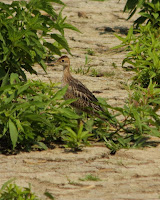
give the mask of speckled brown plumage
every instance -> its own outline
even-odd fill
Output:
[[[66,93],[64,97],[66,99],[77,99],[75,102],[71,103],[72,106],[77,109],[88,113],[89,114],[95,114],[99,111],[103,111],[103,109],[98,105],[98,101],[96,97],[89,91],[89,89],[78,80],[71,76],[70,71],[70,61],[68,57],[67,56],[63,56],[57,60],[56,64],[62,65],[63,66],[63,70],[62,85],[63,87],[67,85],[68,85],[68,88]]]

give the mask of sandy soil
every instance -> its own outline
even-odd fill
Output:
[[[90,147],[86,147],[82,152],[74,153],[65,151],[65,149],[57,147],[55,149],[39,152],[22,153],[10,156],[0,155],[0,186],[10,178],[15,177],[17,185],[26,186],[31,182],[33,190],[44,200],[45,198],[43,194],[46,190],[52,193],[56,200],[108,200],[156,200],[160,199],[160,147],[152,148],[146,148],[138,150],[134,149],[128,150],[120,150],[113,156],[109,155],[109,150],[102,144],[94,144]],[[87,0],[64,0],[67,6],[64,11],[64,15],[68,15],[68,22],[70,22],[81,30],[82,34],[67,30],[66,35],[73,54],[71,58],[71,65],[74,70],[85,64],[85,56],[87,49],[91,49],[96,53],[88,58],[92,59],[91,64],[95,69],[112,74],[110,77],[95,77],[78,75],[74,74],[74,76],[81,80],[91,91],[99,91],[96,96],[104,97],[108,99],[108,103],[117,106],[123,105],[128,93],[124,90],[123,84],[132,76],[121,68],[121,63],[125,55],[125,52],[111,51],[110,48],[121,43],[115,38],[114,33],[117,32],[123,35],[131,25],[133,21],[126,21],[127,15],[122,12],[126,0],[109,0],[104,2],[100,2]],[[53,68],[48,68],[48,75],[44,75],[44,73],[39,67],[35,67],[38,71],[38,78],[48,82],[50,78],[54,82],[60,82],[63,70],[59,67]],[[84,178],[88,174],[99,177],[99,181],[81,181],[80,178]],[[115,62],[116,68],[111,64]],[[30,78],[36,78],[34,75]],[[57,5],[56,9],[60,9]]]

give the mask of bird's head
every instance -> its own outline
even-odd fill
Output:
[[[63,56],[59,58],[55,63],[55,65],[62,65],[64,70],[66,68],[69,67],[70,63],[70,61],[68,57],[67,56]]]

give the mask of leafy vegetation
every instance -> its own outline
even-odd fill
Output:
[[[93,49],[87,49],[87,54],[91,56],[95,55],[95,53]]]
[[[29,2],[23,1],[15,1],[10,4],[0,3],[0,25],[1,29],[0,38],[0,94],[1,98],[0,117],[0,128],[1,132],[0,136],[1,140],[0,146],[0,150],[6,153],[10,149],[21,149],[29,150],[32,148],[47,148],[46,144],[61,138],[61,134],[64,130],[66,125],[69,127],[75,127],[77,123],[75,119],[80,117],[67,107],[64,107],[74,100],[62,102],[61,100],[67,88],[65,88],[57,92],[52,90],[55,84],[46,84],[41,82],[31,81],[26,82],[26,71],[32,73],[36,73],[32,66],[37,62],[46,72],[46,65],[44,60],[46,60],[50,51],[52,51],[52,55],[56,54],[61,55],[61,50],[64,49],[70,54],[70,50],[68,44],[64,36],[64,29],[67,28],[78,32],[77,28],[65,22],[66,17],[62,18],[62,13],[64,6],[60,11],[58,15],[52,6],[51,2],[59,4],[63,6],[65,4],[59,0],[37,0],[39,1],[31,0]],[[52,43],[48,42],[47,38],[53,39]]]
[[[140,83],[143,87],[147,87],[149,84],[151,78],[152,78],[154,83],[155,81],[159,86],[160,84],[160,61],[159,63],[160,57],[160,43],[159,32],[156,28],[152,28],[152,27],[151,23],[148,23],[148,24],[144,26],[140,26],[138,31],[137,29],[138,34],[134,34],[134,30],[133,27],[131,27],[126,38],[121,37],[117,36],[122,42],[122,44],[118,47],[124,47],[129,51],[126,56],[122,63],[123,67],[125,63],[130,64],[130,65],[126,67],[126,69],[135,72],[134,78],[134,83]]]
[[[15,147],[27,150],[29,150],[33,144],[45,149],[47,148],[44,143],[50,142],[56,140],[61,137],[61,132],[63,132],[66,126],[69,127],[75,127],[77,123],[76,119],[80,117],[70,109],[64,106],[68,104],[74,100],[66,101],[60,101],[65,93],[67,88],[64,88],[56,93],[53,89],[54,84],[50,85],[42,82],[34,81],[29,81],[25,83],[21,82],[20,81],[16,74],[11,73],[10,80],[11,84],[0,88],[0,123],[1,135],[0,133],[1,141],[1,148],[4,149],[10,148],[12,144],[13,150]]]
[[[84,65],[83,65],[78,68],[73,70],[74,69],[71,69],[74,73],[79,74],[86,75],[91,71],[92,65],[90,64],[92,60],[93,59],[89,59],[87,54],[85,57],[85,61]]]
[[[74,151],[79,150],[84,146],[82,145],[89,145],[89,143],[88,139],[91,135],[92,137],[92,134],[89,134],[88,131],[83,131],[83,125],[82,122],[78,128],[77,132],[73,131],[70,127],[66,127],[66,128],[68,132],[66,135],[66,136],[63,137],[63,140],[66,141],[66,147],[68,147],[74,150]]]
[[[27,81],[25,71],[32,73],[36,73],[32,66],[37,62],[45,70],[47,69],[44,60],[50,59],[48,55],[53,54],[61,55],[61,52],[64,48],[70,54],[70,50],[68,44],[64,36],[64,29],[67,28],[77,31],[79,30],[64,21],[67,19],[62,17],[63,6],[58,15],[51,6],[51,2],[63,4],[60,0],[45,1],[43,0],[32,0],[28,2],[22,1],[14,1],[11,5],[0,3],[1,14],[0,15],[0,24],[2,32],[0,34],[0,79],[1,83],[0,92],[0,140],[1,138],[0,148],[1,152],[11,152],[19,150],[46,149],[54,142],[61,142],[65,147],[69,147],[73,150],[79,150],[84,146],[89,144],[89,137],[96,141],[104,141],[107,147],[114,153],[121,148],[132,148],[141,147],[152,144],[147,141],[149,135],[160,137],[159,123],[160,91],[159,87],[160,83],[159,56],[160,54],[159,49],[159,30],[152,25],[150,20],[147,25],[140,25],[136,31],[131,27],[126,38],[118,37],[123,43],[118,47],[126,47],[127,55],[122,64],[124,66],[128,62],[131,66],[126,67],[127,70],[131,70],[135,72],[132,85],[128,90],[129,94],[128,100],[123,108],[109,106],[104,99],[99,99],[99,103],[103,108],[103,112],[99,113],[100,117],[89,116],[89,120],[86,115],[79,115],[68,106],[76,99],[62,100],[67,88],[66,87],[58,91],[54,89],[55,83],[48,84],[38,81]],[[86,54],[85,60],[85,64],[78,69],[76,73],[86,74],[90,73],[97,76],[99,72],[91,70],[91,61]],[[47,41],[46,37],[54,39],[53,44]],[[87,54],[94,55],[93,51],[89,49]],[[43,15],[41,10],[45,11],[48,15]],[[115,74],[106,74],[106,76],[111,76]],[[84,122],[78,126],[80,120]],[[56,33],[50,32],[56,29]]]
[[[7,4],[0,2],[0,27],[1,31],[0,36],[0,80],[2,81],[7,74],[16,73],[24,80],[26,80],[26,76],[25,71],[36,74],[36,72],[33,68],[34,63],[38,63],[46,72],[46,65],[44,60],[47,56],[47,52],[52,50],[52,54],[62,55],[60,49],[64,48],[70,54],[70,50],[68,44],[64,36],[64,29],[66,28],[78,31],[74,26],[65,22],[66,18],[62,18],[62,9],[59,14],[57,14],[51,4],[51,2],[63,5],[65,4],[59,0],[30,0],[29,2],[25,1],[14,1],[10,4]],[[46,37],[53,39],[53,43],[47,42]],[[54,30],[57,33],[53,33]],[[45,12],[47,14],[42,14]]]
[[[114,71],[110,71],[106,72],[108,71],[101,72],[95,69],[92,69],[91,74],[91,76],[96,77],[111,77],[115,75],[115,72]]]
[[[127,70],[133,71],[134,73],[132,82],[128,89],[129,95],[128,99],[126,103],[123,108],[110,108],[116,110],[117,114],[122,117],[123,115],[123,120],[119,121],[119,130],[112,133],[112,139],[109,137],[104,137],[107,147],[110,148],[112,153],[115,153],[118,149],[123,148],[133,148],[142,147],[148,145],[156,145],[156,143],[148,142],[149,135],[153,136],[160,137],[159,110],[160,106],[159,105],[160,84],[159,79],[160,74],[159,72],[160,68],[159,61],[160,56],[159,47],[160,43],[159,38],[159,29],[157,29],[159,21],[159,9],[156,7],[159,6],[159,2],[155,1],[144,3],[146,1],[130,1],[128,0],[125,9],[131,9],[131,17],[139,6],[148,5],[156,10],[150,10],[150,17],[146,14],[140,12],[141,16],[145,16],[144,21],[143,21],[141,17],[136,21],[137,25],[137,30],[132,27],[130,28],[126,37],[116,36],[123,42],[115,48],[124,47],[127,53],[125,58],[122,63],[122,66]],[[154,17],[157,16],[157,21],[152,20],[151,17]],[[147,21],[147,24],[141,25],[145,20]],[[146,12],[145,8],[143,11]]]
[[[129,12],[129,16],[128,19],[129,19],[134,15],[136,11],[140,9],[139,13],[140,17],[137,18],[134,22],[134,23],[137,27],[145,22],[147,23],[151,22],[151,23],[153,26],[158,28],[160,25],[160,4],[159,0],[150,0],[152,1],[146,0],[134,0],[136,1],[131,0],[127,0],[126,4],[124,8],[124,12]]]
[[[74,110],[68,107],[68,105],[75,100],[61,100],[66,91],[66,87],[58,91],[53,90],[54,84],[48,84],[37,81],[29,81],[25,83],[21,82],[20,81],[17,75],[12,73],[10,77],[10,85],[4,86],[0,88],[0,101],[1,105],[0,112],[1,145],[0,147],[2,152],[7,152],[11,147],[16,150],[21,149],[28,150],[37,148],[46,149],[52,142],[61,141],[65,146],[75,150],[79,150],[85,145],[89,145],[88,137],[100,141],[104,141],[109,149],[110,148],[113,153],[122,148],[140,147],[147,145],[147,140],[149,135],[160,137],[159,126],[159,115],[157,112],[160,106],[159,94],[160,90],[155,83],[153,83],[151,78],[148,88],[144,88],[139,86],[133,90],[129,89],[129,96],[128,101],[125,105],[124,108],[112,107],[106,103],[105,99],[99,99],[100,104],[103,108],[103,113],[99,113],[102,118],[92,118],[88,119],[83,116],[77,115]],[[78,126],[78,120],[83,120],[85,125]],[[117,116],[121,116],[122,120],[118,120]]]
[[[23,188],[19,186],[14,183],[12,183],[14,179],[12,179],[8,181],[3,184],[0,190],[0,200],[12,200],[10,199],[15,200],[40,200],[37,195],[36,195],[32,192],[31,191],[31,186],[29,183],[29,187],[27,187]],[[54,198],[51,194],[46,191],[44,194],[46,196],[50,199],[54,200]]]

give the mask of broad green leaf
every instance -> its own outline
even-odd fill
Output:
[[[142,134],[142,123],[140,119],[139,113],[134,109],[132,109],[132,112],[136,121],[135,122],[139,129],[141,134]]]
[[[61,44],[63,48],[65,48],[70,54],[70,49],[68,45],[67,40],[62,36],[58,34],[51,34],[51,38],[52,38],[60,44]]]
[[[21,132],[25,133],[23,128],[19,119],[17,119],[15,120],[16,124],[17,127],[19,132],[21,131]]]
[[[3,129],[2,137],[4,134],[5,136],[5,132],[6,133],[8,129],[7,125],[5,125]]]
[[[123,42],[125,42],[126,39],[116,34],[114,34],[117,38]]]
[[[68,87],[64,87],[56,93],[53,97],[54,100],[58,100],[62,99],[66,92]]]
[[[81,31],[74,26],[70,24],[67,23],[63,23],[62,27],[64,28],[73,30],[81,33]]]
[[[0,190],[1,191],[3,191],[9,184],[15,180],[15,178],[11,178],[13,179],[10,179],[2,185],[1,189]]]
[[[64,100],[59,106],[59,107],[63,107],[65,105],[69,105],[77,100],[75,99],[66,99],[68,100]]]
[[[77,135],[70,127],[66,127],[66,129],[71,133],[69,135],[74,138],[78,137],[77,136]]]
[[[8,84],[9,80],[9,69],[8,71],[4,77],[2,82],[1,87],[6,86]]]
[[[131,10],[135,8],[137,4],[137,0],[127,0],[127,1],[124,8],[124,12]]]
[[[151,15],[147,13],[141,12],[139,12],[140,15],[147,18],[148,19],[152,19]]]
[[[17,73],[11,73],[10,78],[10,84],[15,84],[20,82],[19,77]]]
[[[156,20],[159,16],[159,14],[158,13],[152,13],[152,14]]]
[[[17,91],[16,90],[14,91],[9,95],[7,97],[4,101],[6,105],[7,104],[10,103],[13,99],[17,97]]]
[[[53,194],[51,194],[47,191],[45,191],[44,195],[50,199],[52,200],[56,200],[55,199],[52,195]]]
[[[6,74],[5,70],[1,67],[0,68],[0,80],[4,80],[2,79],[4,78]]]
[[[24,118],[28,119],[29,120],[35,121],[36,122],[40,122],[46,124],[47,126],[52,127],[52,126],[49,121],[49,120],[44,117],[43,115],[37,114],[31,113],[33,114],[25,114]]]
[[[66,108],[60,108],[58,109],[61,114],[66,117],[72,119],[79,119],[79,115],[78,115],[71,110],[72,109]]]
[[[80,128],[79,126],[77,137],[80,138],[83,130],[83,124],[80,124]]]
[[[42,67],[45,72],[46,72],[46,70],[47,66],[43,60],[42,59],[39,63],[41,67]]]
[[[122,137],[118,137],[117,139],[124,148],[126,146],[125,139]]]
[[[153,136],[160,137],[160,131],[155,128],[151,128],[150,131],[151,131],[150,134],[151,135]]]
[[[0,32],[0,39],[5,45],[5,41],[3,36]]]
[[[126,39],[130,41],[132,36],[133,36],[133,27],[132,25],[128,32]]]
[[[12,142],[13,148],[13,150],[16,146],[16,145],[18,138],[18,131],[16,126],[12,120],[10,118],[8,122],[9,127],[10,137]]]
[[[61,53],[59,49],[54,45],[50,43],[46,42],[44,42],[44,46],[45,46],[50,50],[56,54],[60,56],[61,56]]]
[[[30,83],[27,83],[23,85],[18,88],[18,92],[17,93],[18,95],[22,93],[27,90],[30,85]]]
[[[49,148],[42,142],[40,142],[36,141],[35,144],[37,145],[42,149],[47,150]]]

